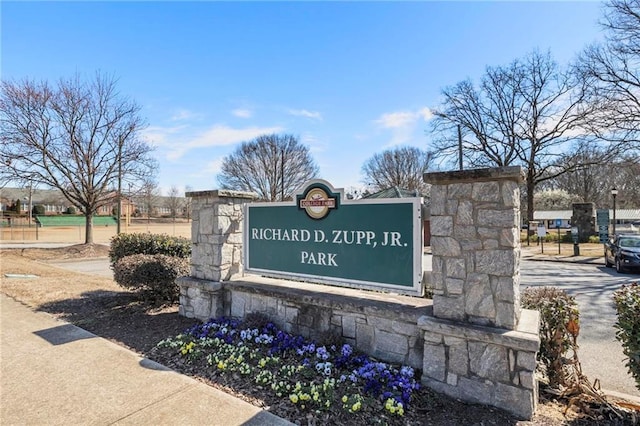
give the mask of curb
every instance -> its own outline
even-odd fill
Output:
[[[568,263],[591,264],[604,266],[604,261],[600,258],[571,257],[556,257],[541,255],[537,255],[523,255],[522,258],[523,259],[535,261],[546,261]]]
[[[609,396],[608,397],[621,399],[640,404],[640,396],[637,396],[604,389],[601,389],[601,392],[605,394],[605,396]]]

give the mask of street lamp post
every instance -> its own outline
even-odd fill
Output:
[[[611,189],[611,194],[613,198],[613,221],[612,232],[615,237],[616,233],[616,197],[618,193],[618,191],[615,187]]]

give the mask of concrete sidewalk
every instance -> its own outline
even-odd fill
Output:
[[[96,424],[176,425],[189,424],[225,425],[291,425],[287,421],[216,389],[177,373],[106,340],[65,322],[59,321],[45,313],[32,311],[24,305],[0,293],[0,425],[24,424],[43,425]]]

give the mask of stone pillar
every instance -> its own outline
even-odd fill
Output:
[[[431,184],[431,245],[433,253],[433,268],[431,279],[434,290],[433,304],[435,317],[512,330],[516,329],[520,314],[519,289],[520,240],[519,236],[520,210],[519,184],[523,181],[524,176],[520,167],[500,168],[431,173],[424,174],[424,181]]]
[[[226,190],[215,190],[211,191],[190,192],[185,195],[192,198],[193,219],[192,226],[192,243],[191,276],[198,279],[202,279],[216,282],[229,280],[233,275],[242,272],[242,240],[243,204],[256,199],[256,195],[252,193]]]
[[[431,283],[434,289],[433,315],[426,314],[419,319],[418,326],[423,331],[424,347],[422,383],[427,387],[465,401],[492,405],[508,411],[523,419],[530,419],[534,414],[537,402],[538,385],[535,377],[536,353],[539,347],[539,315],[537,311],[521,310],[519,300],[519,273],[520,255],[519,222],[520,184],[524,178],[520,167],[498,168],[424,174],[425,182],[431,183],[431,221],[433,264]]]
[[[578,227],[579,233],[579,242],[584,243],[588,242],[590,236],[596,234],[595,219],[596,216],[595,203],[574,203],[572,206],[573,212],[571,220],[572,227]]]
[[[214,190],[212,191],[189,192],[185,195],[192,198],[192,247],[190,277],[183,277],[177,280],[180,287],[180,304],[179,313],[184,316],[204,320],[222,315],[224,311],[222,289],[220,282],[229,280],[235,275],[243,271],[242,248],[243,204],[256,199],[256,194],[229,190]]]

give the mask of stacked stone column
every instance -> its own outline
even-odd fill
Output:
[[[192,226],[192,248],[190,276],[179,279],[180,291],[180,314],[192,318],[208,318],[220,315],[224,312],[220,282],[230,280],[233,276],[242,272],[243,268],[242,249],[243,205],[257,198],[254,193],[225,190],[214,190],[212,191],[189,192],[185,195],[192,198],[193,221]]]
[[[236,191],[220,190],[212,191],[190,192],[185,195],[192,198],[193,223],[192,228],[192,243],[191,276],[195,278],[213,281],[225,281],[230,279],[233,275],[242,271],[242,239],[243,205],[256,198],[255,194]]]
[[[519,235],[520,213],[519,185],[524,181],[520,167],[498,168],[424,174],[424,181],[431,184],[431,245],[433,256],[431,284],[434,289],[433,314],[421,317],[418,322],[424,337],[423,384],[436,390],[464,400],[497,406],[524,418],[530,418],[534,413],[537,401],[537,384],[534,373],[536,368],[536,353],[539,347],[539,314],[535,311],[522,310],[520,306],[519,289],[520,240]]]
[[[508,167],[497,169],[482,169],[457,172],[425,173],[425,181],[432,184],[431,195],[431,221],[433,261],[432,282],[434,289],[434,316],[477,324],[513,329],[517,326],[520,313],[519,298],[519,279],[520,245],[519,234],[520,214],[519,185],[523,178],[520,167]]]
[[[573,203],[572,208],[573,212],[571,220],[572,227],[578,227],[579,242],[584,243],[588,242],[590,236],[597,232],[595,220],[596,216],[595,203]]]

